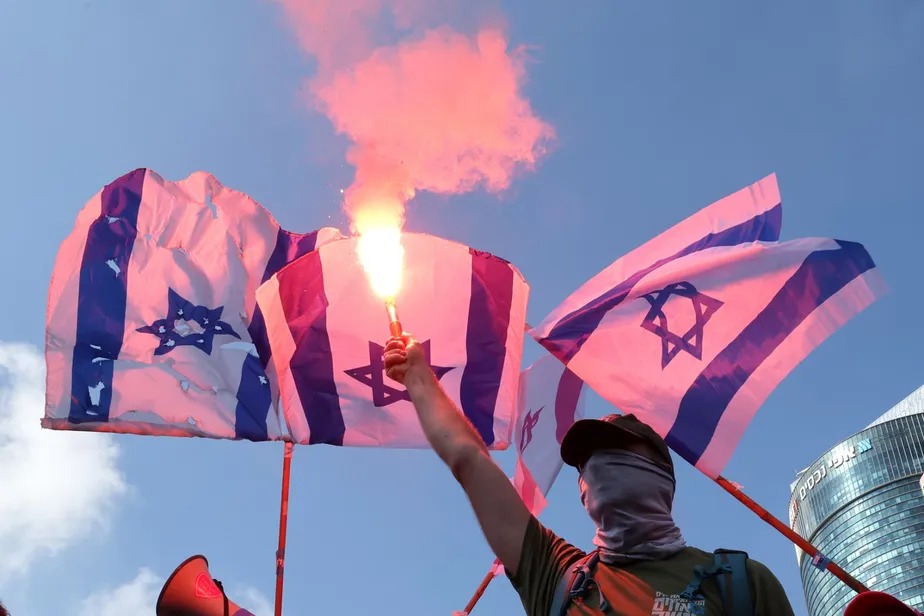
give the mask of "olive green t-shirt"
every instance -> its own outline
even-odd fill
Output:
[[[688,546],[671,557],[656,561],[642,561],[618,568],[599,562],[594,572],[594,578],[617,616],[682,616],[699,613],[708,616],[724,615],[719,589],[714,579],[706,579],[701,584],[702,597],[696,598],[693,604],[679,596],[693,579],[695,566],[710,567],[714,555]],[[527,616],[548,616],[555,588],[562,575],[569,572],[569,566],[587,554],[566,542],[532,518],[528,526],[516,575],[508,575],[524,606]],[[792,607],[779,581],[763,564],[749,558],[748,571],[756,616],[793,616]],[[571,604],[568,615],[599,614],[597,593],[591,590],[583,604]]]

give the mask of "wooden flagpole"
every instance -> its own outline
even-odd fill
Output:
[[[284,451],[280,509],[279,535],[276,556],[276,580],[275,603],[275,616],[282,616],[282,604],[284,569],[287,524],[291,461],[294,445],[291,441],[286,441]]]

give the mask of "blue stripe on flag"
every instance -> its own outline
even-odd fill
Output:
[[[248,328],[248,332],[256,349],[261,367],[265,369],[268,365],[271,357],[271,350],[269,344],[265,321],[265,318],[259,306],[255,302],[254,307],[254,313]]]
[[[753,373],[793,331],[820,306],[852,281],[875,267],[874,261],[862,245],[853,242],[837,241],[841,248],[837,250],[820,250],[809,254],[800,267],[787,281],[770,302],[741,333],[711,361],[690,387],[681,401],[677,417],[665,440],[672,449],[693,465],[697,463],[712,440],[716,428],[730,401]]]
[[[242,365],[242,372],[237,393],[237,403],[235,413],[235,438],[256,441],[264,441],[268,439],[267,416],[271,407],[272,399],[270,385],[259,357],[248,354]]]
[[[267,417],[272,401],[268,380],[264,383],[259,377],[266,379],[266,371],[271,355],[264,317],[259,307],[255,302],[253,316],[248,327],[248,331],[259,357],[249,355],[243,363],[235,413],[235,438],[239,439],[243,438],[255,441],[263,441],[268,439]],[[286,265],[294,260],[315,249],[318,232],[303,234],[294,234],[280,228],[277,233],[276,245],[268,260],[261,282],[265,282]]]
[[[146,170],[136,169],[106,186],[101,193],[101,208],[99,217],[90,224],[81,264],[77,307],[76,332],[72,364],[71,399],[68,420],[73,423],[108,421],[112,396],[113,364],[121,352],[125,323],[128,266],[137,232],[136,228]]]
[[[711,233],[692,243],[673,255],[663,259],[637,272],[604,294],[559,320],[546,337],[539,341],[548,351],[566,363],[571,360],[597,328],[607,313],[623,302],[638,282],[653,271],[674,260],[708,248],[737,245],[743,243],[757,241],[778,241],[782,223],[782,205],[778,205],[746,221],[717,233]]]
[[[460,383],[460,402],[464,412],[487,445],[494,444],[494,412],[504,367],[513,291],[513,271],[509,264],[498,257],[469,248],[472,259],[471,293],[466,336],[466,364]]]
[[[560,378],[555,401],[556,433],[556,438],[559,445],[563,440],[564,436],[575,420],[575,415],[579,398],[583,388],[584,382],[569,369],[565,368]]]
[[[266,281],[286,265],[315,249],[318,235],[317,231],[304,234],[295,234],[280,228],[277,234],[277,241],[273,251],[268,260],[262,283]]]
[[[285,278],[290,270],[279,273],[280,299],[288,326],[294,340],[295,350],[289,363],[295,385],[310,430],[309,444],[321,444],[342,445],[345,432],[345,426],[334,376],[332,349],[326,324],[326,312],[329,302],[325,293],[321,259],[319,252],[310,252],[302,259],[293,275],[298,277],[298,283],[286,284]]]
[[[261,284],[267,281],[281,269],[296,259],[316,249],[318,231],[305,234],[295,234],[280,228],[277,234],[277,239],[274,249],[269,258],[262,279]],[[253,317],[248,331],[260,357],[261,364],[265,369],[268,365],[271,357],[271,351],[266,330],[265,319],[259,306],[255,304]]]

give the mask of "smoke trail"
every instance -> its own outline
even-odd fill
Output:
[[[315,106],[328,116],[336,130],[352,139],[346,158],[355,168],[355,178],[345,193],[345,207],[355,231],[384,226],[402,226],[405,204],[420,190],[444,194],[466,193],[479,187],[498,192],[508,187],[518,169],[532,169],[554,134],[552,127],[537,117],[520,91],[525,77],[523,48],[511,49],[501,28],[484,27],[469,37],[446,26],[432,27],[433,17],[422,2],[387,0],[279,0],[303,49],[317,60],[318,70],[310,85]],[[383,29],[405,37],[392,45],[384,40]]]

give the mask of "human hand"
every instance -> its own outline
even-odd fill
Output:
[[[383,357],[386,375],[400,384],[405,384],[405,380],[409,372],[422,367],[430,369],[422,347],[411,335],[404,333],[400,338],[392,337],[385,346]]]

